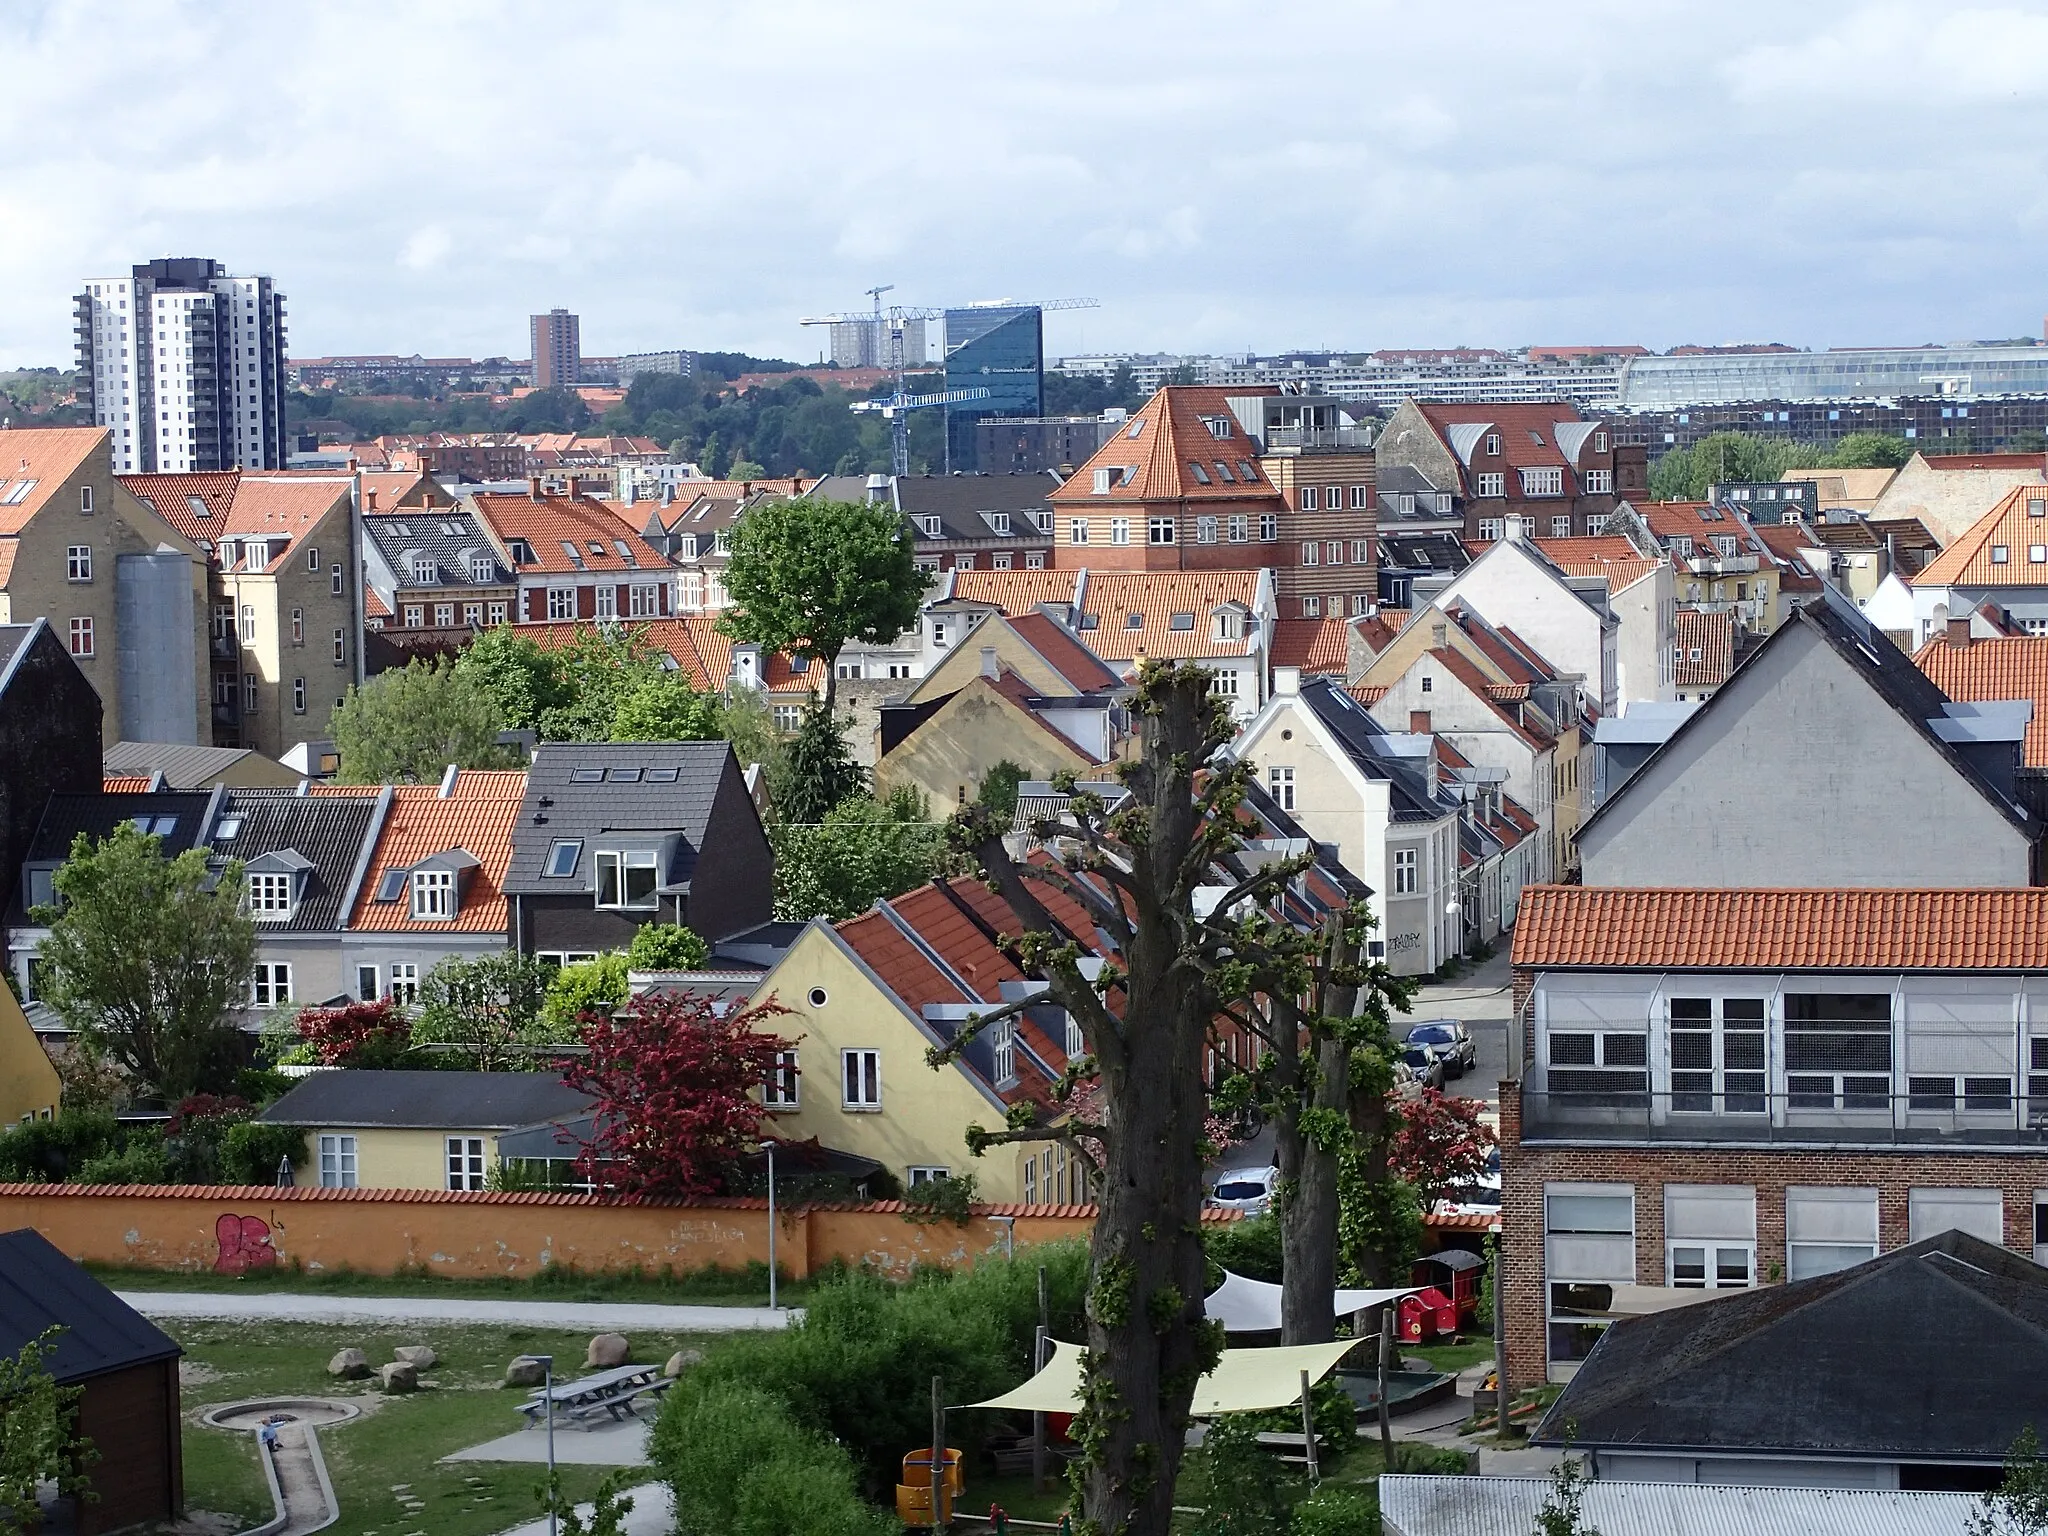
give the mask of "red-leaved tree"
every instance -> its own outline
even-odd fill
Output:
[[[355,1068],[383,1068],[397,1065],[410,1047],[411,1024],[401,1010],[389,999],[353,1002],[339,1008],[306,1007],[294,1021],[301,1041],[312,1047],[320,1066]]]
[[[750,1092],[764,1084],[778,1054],[793,1043],[759,1028],[764,1022],[790,1011],[771,1000],[718,1010],[707,996],[685,993],[644,995],[610,1016],[584,1014],[581,1027],[587,1055],[566,1065],[564,1081],[597,1099],[592,1140],[583,1146],[576,1163],[578,1176],[606,1192],[656,1197],[689,1198],[722,1193],[733,1169],[758,1143],[763,1111]]]
[[[1390,1146],[1390,1162],[1396,1174],[1414,1188],[1425,1216],[1452,1189],[1472,1183],[1484,1172],[1489,1152],[1497,1145],[1497,1134],[1479,1118],[1484,1107],[1480,1100],[1448,1096],[1435,1088],[1426,1088],[1418,1099],[1398,1106],[1400,1125]]]

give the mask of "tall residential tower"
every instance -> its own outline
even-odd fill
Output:
[[[82,391],[91,398],[94,422],[109,429],[117,473],[153,473],[284,466],[285,302],[269,277],[230,277],[223,263],[205,258],[164,258],[134,266],[128,278],[88,279],[75,301]]]
[[[574,388],[580,381],[581,370],[579,317],[557,307],[548,313],[530,316],[532,375],[533,386],[538,389]]]

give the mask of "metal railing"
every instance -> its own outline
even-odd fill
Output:
[[[1521,1140],[1525,1142],[1700,1143],[1766,1143],[1793,1146],[2015,1146],[2048,1148],[2048,1100],[1980,1095],[1970,1099],[1922,1093],[1860,1092],[1852,1086],[1827,1093],[1553,1092],[1526,1083],[1522,1088]]]
[[[1317,428],[1276,426],[1268,428],[1265,433],[1266,448],[1310,448],[1314,447],[1368,449],[1373,446],[1375,431],[1368,427],[1347,427]]]

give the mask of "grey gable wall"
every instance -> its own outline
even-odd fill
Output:
[[[1644,767],[1578,840],[1585,884],[1591,886],[1762,887],[1886,886],[1915,887],[2026,886],[2031,854],[2024,833],[2006,818],[1822,639],[1803,629],[1786,634],[1745,666],[1674,742]]]
[[[768,922],[773,914],[773,858],[765,832],[734,755],[727,754],[692,876],[688,905],[689,927],[713,942]]]

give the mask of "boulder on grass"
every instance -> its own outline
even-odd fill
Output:
[[[360,1379],[368,1377],[372,1372],[365,1352],[357,1348],[345,1348],[334,1355],[327,1364],[327,1374],[342,1379]]]
[[[418,1386],[416,1367],[409,1362],[398,1361],[383,1365],[379,1372],[382,1388],[386,1394],[396,1395],[414,1392]]]
[[[522,1356],[513,1360],[506,1369],[504,1383],[507,1387],[528,1388],[543,1386],[546,1379],[546,1369],[541,1361],[528,1356]]]
[[[438,1358],[436,1353],[431,1347],[423,1345],[395,1347],[393,1351],[394,1359],[400,1362],[411,1363],[419,1372],[431,1369],[437,1362]]]
[[[586,1360],[586,1367],[599,1369],[620,1366],[628,1363],[630,1356],[630,1346],[628,1340],[622,1335],[614,1333],[596,1335],[590,1342]]]
[[[670,1378],[679,1377],[682,1371],[701,1362],[703,1358],[702,1352],[695,1349],[685,1349],[678,1351],[671,1356],[664,1367],[663,1375]]]

